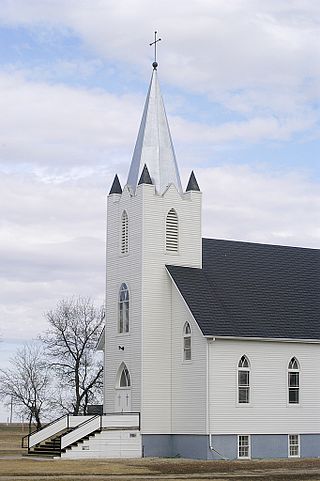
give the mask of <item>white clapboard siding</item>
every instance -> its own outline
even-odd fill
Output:
[[[207,379],[206,375],[207,361],[207,341],[203,336],[198,326],[191,315],[175,286],[173,284],[172,289],[172,309],[175,314],[172,320],[172,361],[173,365],[172,374],[172,432],[175,434],[207,434],[207,405],[206,401],[207,397]],[[189,322],[191,329],[191,361],[184,361],[183,356],[183,335],[185,322]]]
[[[118,369],[122,362],[126,364],[129,370],[131,378],[131,410],[140,412],[141,380],[141,282],[141,249],[142,207],[140,199],[131,196],[126,187],[122,195],[117,194],[109,196],[108,201],[107,230],[107,273],[106,296],[106,334],[105,365],[104,406],[105,412],[113,413],[115,409],[116,385],[116,380]],[[128,285],[130,298],[130,333],[118,334],[118,299],[120,286],[124,282]],[[128,254],[121,254],[122,215],[125,210],[128,216]],[[125,350],[119,350],[120,345]]]
[[[320,366],[320,345],[307,343],[291,343],[264,341],[217,340],[210,345],[209,377],[210,381],[210,430],[212,434],[254,433],[261,434],[320,433],[320,385],[317,365]],[[251,401],[249,405],[237,405],[237,364],[243,353],[248,357],[251,367],[250,395]],[[288,405],[287,371],[288,363],[293,356],[297,357],[301,367],[300,382],[300,405]]]
[[[107,279],[106,302],[105,395],[105,412],[113,412],[115,407],[115,387],[117,370],[121,362],[125,362],[130,372],[132,384],[131,389],[131,410],[141,412],[141,425],[143,433],[170,433],[172,428],[172,408],[171,397],[172,363],[171,358],[172,332],[171,281],[165,269],[166,264],[186,265],[200,268],[202,257],[201,224],[201,192],[189,192],[181,196],[173,185],[162,195],[158,195],[153,185],[139,185],[134,195],[125,187],[123,193],[109,196],[108,201],[107,234]],[[118,292],[122,282],[126,282],[130,291],[130,334],[117,334],[118,312]],[[166,216],[172,207],[178,215],[178,252],[166,252]],[[128,213],[128,254],[121,254],[121,217],[124,210]]]
[[[78,445],[72,447],[64,453],[60,454],[62,459],[80,459],[111,458],[140,458],[142,455],[142,445],[140,432],[136,430],[115,430],[113,431],[103,430]]]
[[[180,196],[175,187],[171,186],[162,196],[154,195],[151,189],[145,189],[145,193],[143,225],[143,283],[142,288],[143,310],[142,315],[143,337],[143,350],[142,369],[143,373],[142,402],[142,433],[168,433],[172,432],[172,326],[171,281],[165,268],[165,264],[186,265],[196,267],[201,267],[201,194]],[[178,217],[179,238],[178,243],[178,252],[166,252],[166,222],[167,214],[173,207]]]

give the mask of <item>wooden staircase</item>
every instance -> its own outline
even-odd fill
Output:
[[[70,429],[66,429],[58,434],[58,435],[44,441],[31,448],[26,456],[49,457],[47,458],[60,457],[61,455],[61,437],[71,431]]]
[[[22,447],[28,449],[27,456],[52,458],[57,457],[67,457],[71,459],[79,456],[90,457],[101,457],[102,449],[104,454],[110,438],[111,442],[109,451],[118,458],[120,453],[116,450],[121,448],[121,432],[131,430],[140,431],[140,413],[131,412],[127,413],[120,412],[101,415],[84,415],[76,416],[67,414],[38,430],[28,434],[22,438]],[[125,443],[128,447],[130,455],[133,446],[135,457],[139,456],[141,446],[136,445],[128,439]],[[104,432],[119,430],[120,434],[116,438],[104,435]],[[101,439],[104,440],[101,447]],[[141,444],[140,437],[138,442]]]
[[[94,437],[97,433],[101,432],[101,429],[98,429],[96,430],[77,441],[76,441],[60,451],[60,453],[62,452],[66,452],[69,450],[73,450],[71,449],[75,446],[79,446],[92,437]]]

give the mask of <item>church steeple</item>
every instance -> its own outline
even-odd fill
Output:
[[[179,192],[182,192],[181,182],[168,123],[158,81],[156,67],[154,67],[148,92],[138,135],[130,167],[127,183],[135,190],[137,186],[145,164],[147,166],[152,182],[155,186],[158,193],[162,194],[169,184],[174,184]]]

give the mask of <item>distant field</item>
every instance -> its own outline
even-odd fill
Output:
[[[17,424],[0,424],[0,456],[15,455],[22,454],[21,443],[21,438],[28,433],[28,429],[27,425]]]
[[[166,459],[150,458],[134,460],[127,459],[121,460],[89,460],[85,461],[71,460],[62,460],[26,458],[22,457],[22,453],[27,451],[21,449],[21,437],[27,433],[27,428],[17,424],[11,425],[0,424],[0,481],[90,481],[97,480],[101,481],[130,480],[146,481],[150,479],[172,481],[182,479],[187,479],[195,481],[211,480],[222,481],[320,481],[320,459],[256,461],[197,461],[181,459]]]

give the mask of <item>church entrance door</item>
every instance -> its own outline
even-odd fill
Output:
[[[116,390],[115,403],[115,412],[130,412],[131,410],[131,390],[129,389],[118,389]]]

